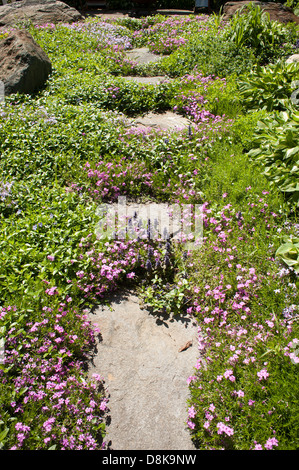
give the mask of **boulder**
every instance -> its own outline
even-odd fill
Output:
[[[51,63],[48,57],[45,53],[28,32],[24,30],[13,30],[5,39],[0,42],[0,80],[3,81],[5,88],[5,95],[19,92],[29,94],[36,92],[43,86],[52,70]]]
[[[258,6],[264,11],[269,13],[270,20],[275,21],[286,24],[292,22],[299,24],[299,17],[294,14],[292,9],[283,5],[279,3],[269,2],[269,3],[257,1],[250,2],[249,0],[233,2],[228,2],[224,4],[223,10],[224,20],[226,21],[231,19],[235,13],[243,7],[251,3],[252,3]]]
[[[0,26],[13,26],[23,21],[31,21],[35,25],[40,25],[48,23],[60,23],[58,22],[70,23],[78,21],[83,19],[82,15],[77,10],[62,2],[53,0],[22,0],[20,1],[5,5],[0,7]]]

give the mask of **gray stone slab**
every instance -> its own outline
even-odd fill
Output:
[[[289,63],[299,62],[299,54],[294,54],[289,57],[288,58],[286,61],[286,63],[290,64]]]
[[[169,80],[167,77],[163,76],[143,77],[137,76],[128,76],[123,78],[128,81],[132,81],[138,83],[146,85],[148,84],[153,85],[158,85],[166,81],[170,81]]]
[[[198,358],[197,323],[190,317],[159,321],[145,309],[141,309],[137,298],[132,292],[114,299],[110,307],[99,307],[94,313],[90,313],[89,317],[92,323],[97,323],[101,331],[102,339],[98,344],[98,352],[89,373],[97,373],[104,377],[106,386],[110,395],[109,403],[111,422],[107,427],[106,442],[111,440],[111,450],[194,450],[193,444],[186,423],[188,418],[187,409],[187,400],[189,393],[187,378],[194,373],[194,367]],[[191,340],[193,345],[182,352],[178,350]]]
[[[127,58],[136,62],[139,64],[146,64],[152,62],[157,62],[161,60],[161,56],[151,53],[148,48],[138,48],[127,51],[126,54]]]
[[[143,116],[138,117],[131,121],[131,125],[139,127],[150,127],[155,129],[172,130],[179,130],[187,128],[192,124],[190,120],[178,114],[174,113],[170,111],[166,111],[168,112],[158,114],[152,112],[148,113]]]

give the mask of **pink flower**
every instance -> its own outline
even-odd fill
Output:
[[[98,325],[99,324],[93,324],[94,328],[94,332],[97,334],[101,333],[101,331]]]
[[[189,376],[187,380],[187,381],[188,386],[191,382],[196,380],[196,376]]]
[[[206,411],[205,414],[206,419],[209,421],[213,420],[214,416],[208,411]]]
[[[48,259],[51,261],[54,261],[55,260],[55,256],[51,255],[48,255],[47,258]]]
[[[80,279],[84,277],[84,271],[78,271],[77,273],[76,271],[76,276],[80,278]]]
[[[196,415],[196,411],[193,405],[188,409],[188,414],[189,418],[194,418]]]
[[[257,377],[258,375],[259,381],[260,381],[264,379],[266,380],[269,376],[269,374],[266,369],[262,369],[261,371],[257,372]]]
[[[265,446],[266,449],[268,450],[272,450],[273,445],[274,446],[278,446],[278,442],[276,438],[269,438],[266,443]]]
[[[58,294],[57,287],[55,286],[53,287],[52,287],[48,289],[45,290],[45,293],[51,296]]]
[[[221,422],[220,421],[217,425],[218,430],[217,432],[218,434],[222,434],[224,433],[228,435],[228,436],[232,436],[234,433],[233,428],[230,427]]]
[[[50,418],[46,421],[43,423],[43,428],[44,428],[46,432],[50,432],[52,430],[52,426],[55,421],[55,417],[51,417],[53,418]]]
[[[263,449],[261,445],[256,443],[254,449],[252,450],[263,450]]]
[[[233,373],[234,372],[230,369],[228,370],[226,370],[224,374],[223,374],[225,378],[229,378]]]
[[[190,429],[194,429],[195,427],[195,423],[191,422],[193,421],[188,420],[187,423],[187,424]]]
[[[135,273],[133,272],[129,273],[125,276],[128,278],[134,278],[135,277]]]
[[[95,381],[101,382],[103,380],[101,376],[99,375],[100,374],[94,373],[93,372],[92,377]]]

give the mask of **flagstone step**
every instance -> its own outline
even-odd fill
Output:
[[[107,428],[107,435],[105,440],[109,445],[109,450],[195,450],[187,424],[188,417],[187,400],[189,396],[188,377],[194,373],[194,368],[198,359],[198,325],[191,316],[167,317],[155,317],[140,306],[138,298],[132,291],[112,298],[111,308],[104,306],[99,307],[89,315],[91,322],[98,325],[101,331],[101,336],[97,345],[97,354],[89,371],[90,375],[97,373],[104,377],[105,385],[110,396],[108,403],[111,421]]]
[[[167,82],[172,79],[167,78],[169,77],[161,76],[146,77],[136,76],[124,76],[122,78],[128,81],[132,81],[137,83],[147,85],[147,84],[154,85],[158,85],[164,82]]]
[[[164,57],[151,53],[153,52],[150,52],[149,48],[143,47],[145,48],[137,48],[127,51],[126,54],[127,58],[136,62],[139,64],[145,64],[153,62],[158,62]]]
[[[187,129],[193,124],[189,119],[171,111],[165,112],[160,114],[151,112],[144,115],[131,120],[129,120],[130,125],[137,127],[158,129],[174,131],[175,130],[182,130]]]

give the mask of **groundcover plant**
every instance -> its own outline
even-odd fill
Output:
[[[24,25],[50,57],[54,70],[44,89],[34,96],[16,94],[6,97],[0,108],[0,223],[0,294],[1,363],[0,368],[0,445],[2,449],[59,450],[105,449],[105,421],[109,405],[100,375],[89,378],[85,368],[94,353],[95,340],[102,326],[92,327],[86,314],[94,304],[104,302],[111,291],[127,286],[134,288],[154,315],[192,313],[198,321],[198,358],[193,375],[187,378],[191,394],[185,409],[190,436],[199,449],[298,449],[298,369],[299,355],[298,314],[298,138],[298,105],[293,97],[294,66],[281,79],[273,75],[271,60],[283,60],[296,49],[299,28],[270,23],[258,10],[249,10],[248,16],[226,23],[217,15],[132,18],[109,20],[94,19],[74,24]],[[96,230],[103,216],[97,211],[99,204],[116,202],[121,195],[130,200],[202,205],[203,216],[203,245],[188,251],[185,240],[153,239],[147,229],[139,238],[98,237]],[[160,112],[170,110],[189,118],[189,127],[174,132],[129,126],[128,119],[149,111]],[[157,64],[141,65],[127,58],[126,51],[136,47],[147,47],[162,58]],[[125,80],[125,76],[166,75],[161,85],[144,85]],[[264,41],[257,44],[248,39],[258,30]],[[273,96],[262,94],[271,88]]]

